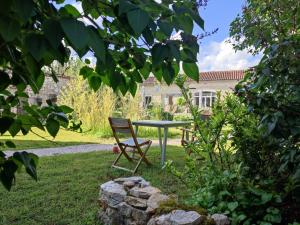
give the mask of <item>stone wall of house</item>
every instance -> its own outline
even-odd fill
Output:
[[[158,103],[164,105],[166,105],[165,104],[164,100],[165,96],[173,96],[176,98],[177,96],[181,96],[181,92],[177,85],[173,84],[169,86],[168,86],[164,84],[157,83],[153,83],[155,84],[143,84],[141,88],[142,90],[142,94],[144,97],[147,96],[151,96],[152,98],[152,102],[154,103]],[[238,82],[238,80],[216,80],[212,81],[199,81],[199,83],[195,82],[190,82],[188,85],[192,93],[204,91],[211,91],[215,92],[220,91],[222,95],[223,94],[227,92],[232,92],[235,86]]]
[[[70,79],[70,77],[64,76],[59,76],[58,79],[59,80],[57,83],[53,81],[52,77],[48,76],[45,76],[45,79],[43,87],[41,89],[38,94],[34,94],[30,87],[26,90],[28,95],[29,95],[29,104],[45,105],[47,99],[50,99],[55,102],[60,93],[63,88],[68,82]]]
[[[158,210],[162,203],[177,197],[164,195],[158,188],[151,186],[149,182],[145,181],[142,177],[129,177],[127,178],[119,178],[105,183],[100,186],[100,194],[99,201],[100,209],[98,213],[98,217],[102,225],[200,225],[205,224],[208,220],[217,225],[229,225],[230,222],[227,216],[221,214],[207,215],[202,215],[195,211],[187,211],[179,209],[175,209],[158,215]]]

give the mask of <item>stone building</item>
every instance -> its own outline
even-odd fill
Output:
[[[46,100],[49,99],[53,101],[51,102],[56,102],[59,95],[62,89],[67,83],[70,79],[70,77],[66,76],[58,76],[58,80],[59,80],[57,83],[53,81],[52,77],[48,76],[45,76],[45,79],[43,87],[41,89],[38,94],[34,94],[32,90],[30,89],[29,88],[27,92],[29,96],[29,103],[32,104],[40,105],[44,105],[46,104]]]
[[[30,87],[28,87],[26,91],[29,97],[28,101],[30,105],[31,104],[42,106],[40,105],[47,105],[46,100],[50,99],[51,101],[55,103],[56,102],[59,95],[64,86],[67,84],[70,79],[70,77],[66,76],[58,76],[58,81],[57,83],[53,81],[52,77],[46,75],[43,87],[41,89],[38,94],[36,94],[32,91]],[[19,105],[15,110],[16,113],[21,114],[23,111],[22,105]]]
[[[226,92],[232,92],[235,86],[244,76],[244,70],[231,70],[229,71],[221,71],[201,72],[199,76],[199,82],[194,81],[190,79],[186,82],[193,95],[193,100],[195,104],[202,108],[210,108],[212,105],[216,97],[216,92],[220,91],[222,95]],[[151,76],[146,80],[145,80],[141,86],[141,92],[144,108],[151,103],[161,104],[165,109],[171,106],[176,104],[176,99],[181,96],[180,89],[174,84],[169,86],[163,83],[158,82],[155,77]]]

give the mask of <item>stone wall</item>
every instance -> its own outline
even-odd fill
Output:
[[[64,76],[58,76],[58,81],[57,83],[53,81],[52,77],[48,76],[45,76],[45,79],[43,87],[41,89],[38,94],[34,94],[30,87],[26,91],[29,96],[29,103],[31,104],[42,105],[46,105],[46,100],[48,99],[52,99],[55,103],[55,101],[59,95],[64,86],[67,84],[70,79],[70,77]]]
[[[175,197],[163,194],[158,188],[151,186],[149,182],[145,181],[142,177],[129,177],[127,178],[119,178],[105,183],[100,186],[100,194],[99,201],[100,209],[98,215],[100,222],[104,225],[204,225],[209,220],[218,225],[226,225],[230,224],[229,220],[225,215],[219,214],[215,214],[210,216],[202,215],[195,211],[188,211],[177,209],[172,210],[163,214],[157,214],[162,203],[167,201]]]

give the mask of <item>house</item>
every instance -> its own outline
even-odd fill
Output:
[[[201,72],[199,76],[199,82],[188,79],[186,83],[191,91],[193,95],[193,102],[197,105],[202,108],[210,108],[212,105],[216,97],[216,92],[220,91],[222,95],[222,93],[228,92],[232,92],[235,86],[244,76],[244,70],[230,70],[226,71],[219,71]],[[177,98],[181,96],[180,89],[174,84],[169,86],[163,83],[158,82],[154,76],[150,76],[147,80],[145,80],[141,86],[141,93],[144,107],[148,106],[150,103],[157,104],[161,104],[164,109],[167,109],[171,107],[176,104]]]
[[[29,104],[42,106],[47,105],[46,100],[50,100],[55,103],[57,102],[57,99],[60,93],[63,88],[67,84],[70,79],[70,77],[61,75],[57,76],[58,80],[58,83],[54,82],[51,76],[47,74],[45,78],[44,84],[38,94],[35,94],[30,87],[27,87],[26,92],[29,98],[28,99]],[[18,114],[22,114],[23,112],[23,105],[22,103],[16,107],[13,111]]]

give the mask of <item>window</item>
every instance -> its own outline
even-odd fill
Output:
[[[49,94],[48,100],[49,100],[53,103],[55,104],[57,101],[57,95],[55,94]]]
[[[168,96],[168,103],[169,105],[173,105],[173,96]]]
[[[209,107],[212,107],[214,102],[215,102],[216,95],[215,92],[204,91],[202,92],[201,101],[201,107],[205,108]]]
[[[144,101],[144,106],[145,108],[149,106],[152,100],[152,96],[145,96]]]
[[[200,93],[198,92],[197,91],[194,95],[194,104],[199,107],[200,105]]]

